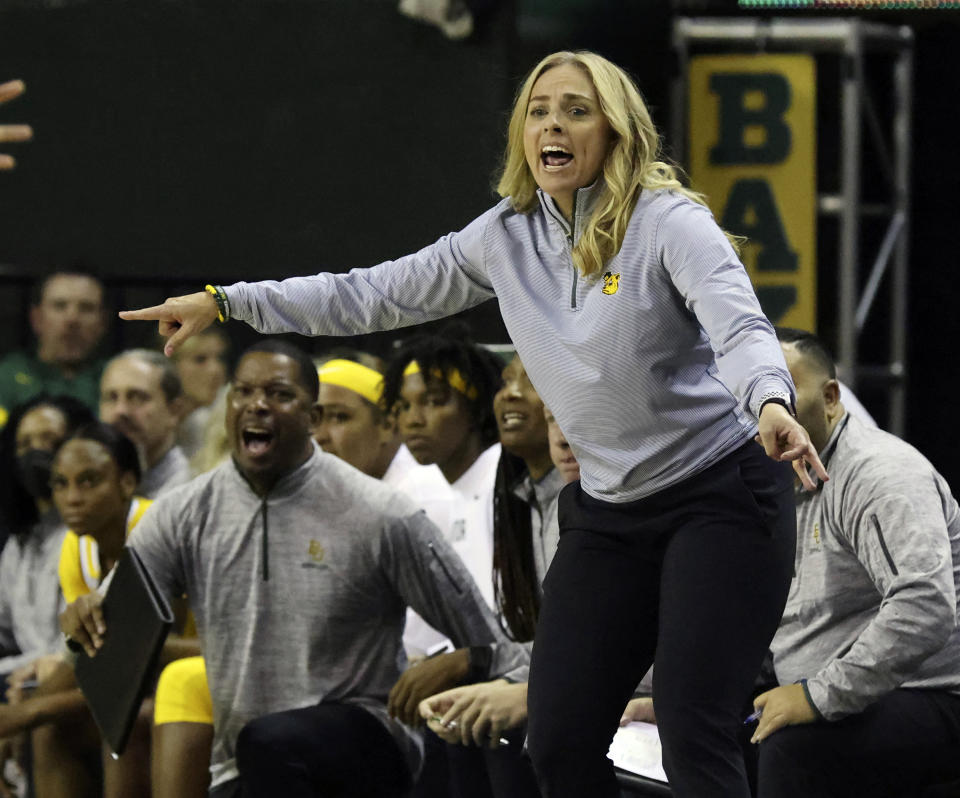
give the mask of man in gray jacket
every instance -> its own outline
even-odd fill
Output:
[[[787,329],[778,332],[797,391],[797,413],[832,478],[812,493],[797,491],[798,540],[795,571],[784,615],[772,645],[776,675],[781,686],[759,696],[754,704],[762,713],[752,740],[760,746],[759,792],[762,798],[870,795],[885,796],[960,777],[960,629],[956,626],[960,583],[960,510],[945,481],[916,449],[888,433],[867,427],[843,409],[832,359],[813,334]]]
[[[228,398],[227,429],[233,457],[220,467],[167,494],[148,511],[130,541],[167,595],[188,595],[202,642],[214,712],[211,795],[351,796],[402,796],[419,768],[422,744],[418,732],[389,717],[385,699],[406,663],[401,637],[408,604],[462,646],[481,645],[503,640],[502,633],[464,567],[436,529],[406,498],[316,447],[309,433],[318,386],[316,370],[304,353],[283,342],[268,341],[251,347],[238,363]],[[96,617],[80,613],[85,629],[96,629]]]

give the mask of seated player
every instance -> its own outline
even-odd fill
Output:
[[[442,479],[436,467],[420,466],[400,439],[395,414],[381,406],[383,391],[383,375],[380,370],[355,359],[337,357],[325,361],[318,369],[320,384],[318,404],[320,412],[313,430],[314,439],[326,451],[339,457],[370,476],[392,486],[397,486],[413,471],[429,471],[435,481]]]
[[[130,531],[142,517],[149,503],[135,495],[140,468],[136,447],[121,433],[105,424],[95,422],[83,426],[58,449],[51,468],[52,500],[68,529],[62,543],[58,568],[61,588],[67,600],[94,593],[117,560]],[[100,795],[100,770],[103,774],[103,795],[111,798],[148,792],[148,739],[145,725],[141,726],[143,734],[135,734],[125,755],[117,761],[101,753],[100,741],[74,679],[71,664],[61,661],[30,697],[9,708],[0,707],[0,737],[7,731],[33,729],[33,776],[37,797]],[[169,656],[183,655],[175,640],[168,651]],[[196,653],[195,645],[187,643],[187,652]]]
[[[0,556],[0,702],[19,703],[29,692],[29,686],[45,677],[63,646],[57,616],[63,607],[57,572],[60,549],[66,530],[52,502],[50,488],[50,471],[54,453],[65,438],[81,425],[93,420],[92,412],[78,400],[64,396],[50,397],[41,395],[14,409],[0,435],[0,472],[11,475],[0,483],[0,524],[5,532],[11,532]],[[19,766],[9,775],[26,782],[28,765],[26,735],[21,734],[12,739],[0,740],[0,774],[5,772],[6,760],[13,759]]]
[[[74,398],[40,396],[15,409],[0,436],[0,465],[9,478],[0,483],[0,522],[12,534],[0,557],[0,677],[6,677],[16,670],[21,680],[37,678],[29,667],[39,656],[59,653],[62,643],[57,616],[62,608],[57,571],[60,549],[66,530],[52,502],[50,483],[51,467],[54,453],[64,440],[80,426],[94,419],[90,410]]]
[[[420,465],[436,465],[447,484],[437,480],[434,472],[414,471],[397,486],[426,512],[429,518],[439,527],[472,576],[490,608],[494,607],[493,564],[493,493],[500,450],[492,405],[493,397],[500,386],[500,362],[490,352],[470,342],[456,326],[441,335],[419,335],[410,339],[390,360],[384,378],[384,406],[395,409],[400,436]],[[405,644],[411,657],[430,655],[451,645],[444,637],[410,612],[405,633]]]
[[[501,644],[492,647],[484,678],[499,677],[493,681],[484,681],[453,688],[429,697],[420,703],[418,711],[432,730],[448,742],[466,745],[486,745],[496,749],[504,735],[523,726],[526,720],[526,683],[529,671],[528,663],[514,646]],[[579,478],[579,468],[562,433],[548,408],[543,407],[550,443],[550,455],[556,470],[567,484]],[[536,571],[539,589],[556,549],[559,536],[556,496],[545,511],[539,539],[543,547],[543,558],[536,558]],[[534,535],[535,546],[539,538]]]

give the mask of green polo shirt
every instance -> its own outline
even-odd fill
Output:
[[[33,355],[22,352],[13,352],[0,360],[0,427],[5,425],[9,412],[18,405],[40,394],[72,396],[85,404],[96,414],[98,410],[100,377],[104,366],[103,359],[91,361],[70,377],[65,376],[56,366],[42,362]]]

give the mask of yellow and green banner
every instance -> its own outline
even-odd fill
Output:
[[[706,194],[711,208],[720,224],[728,231],[748,238],[741,254],[767,316],[776,324],[814,330],[816,322],[816,95],[815,62],[812,55],[697,55],[689,63],[688,110],[689,171],[693,188]]]

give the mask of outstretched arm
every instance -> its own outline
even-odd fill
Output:
[[[461,231],[449,234],[419,252],[366,269],[356,269],[344,274],[323,273],[305,277],[293,277],[282,281],[242,282],[222,287],[220,317],[245,321],[261,333],[295,332],[304,335],[352,335],[413,325],[448,316],[494,297],[483,267],[483,235],[490,213],[480,216]],[[119,313],[122,319],[158,321],[160,334],[168,339],[164,352],[171,354],[180,344],[218,318],[218,306],[214,296],[200,292],[170,299],[155,307]]]
[[[129,311],[120,311],[119,316],[122,320],[133,321],[140,320],[159,321],[159,335],[167,339],[164,350],[168,357],[188,338],[206,328],[218,319],[218,309],[213,296],[206,292],[198,292],[193,294],[168,299],[160,305]]]
[[[828,477],[806,432],[784,407],[764,401],[771,396],[790,401],[794,395],[793,384],[773,328],[761,308],[742,263],[705,206],[676,205],[665,213],[657,232],[658,254],[674,285],[706,334],[714,351],[719,378],[740,402],[743,410],[759,417],[759,440],[772,459],[792,461],[796,472],[807,490],[814,487],[804,464],[809,464],[823,481]]]
[[[0,126],[0,143],[11,142],[20,142],[30,140],[33,134],[30,126],[22,124],[6,124]],[[0,104],[7,102],[22,94],[25,90],[25,86],[22,80],[15,80],[0,84]],[[8,170],[14,168],[15,160],[12,156],[0,153],[0,170]]]

